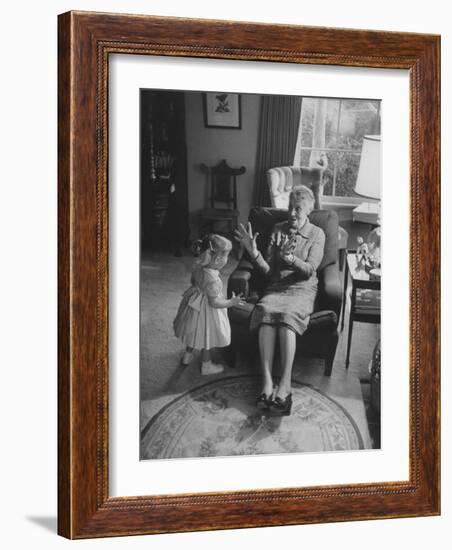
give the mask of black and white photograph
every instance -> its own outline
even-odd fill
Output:
[[[236,93],[229,91],[188,91],[140,89],[140,460],[336,452],[381,448],[380,420],[381,218],[381,102],[380,98],[319,97]],[[221,118],[235,109],[239,127],[208,123],[209,108]]]

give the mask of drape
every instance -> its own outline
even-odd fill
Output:
[[[269,96],[262,96],[261,103],[260,118],[255,175],[254,202],[255,206],[270,206],[270,197],[266,177],[266,173],[269,168],[280,166],[289,166],[293,164],[301,113],[301,97],[291,96]]]

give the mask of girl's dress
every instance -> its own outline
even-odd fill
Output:
[[[175,335],[182,341],[185,346],[200,350],[229,346],[231,339],[231,330],[226,308],[214,308],[209,305],[209,297],[223,297],[223,287],[218,270],[200,266],[194,268],[191,279],[191,286],[185,291],[173,324]]]

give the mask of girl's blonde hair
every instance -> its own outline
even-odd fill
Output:
[[[204,236],[203,238],[198,240],[193,243],[193,254],[198,257],[197,263],[199,263],[204,266],[210,263],[214,255],[220,252],[230,252],[232,248],[232,244],[230,240],[218,234],[211,233]]]

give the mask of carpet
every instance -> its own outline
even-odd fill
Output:
[[[363,440],[356,424],[344,408],[334,400],[312,386],[293,380],[292,385],[293,400],[292,415],[285,417],[267,415],[256,409],[255,402],[259,387],[260,376],[249,374],[217,379],[199,386],[179,396],[168,403],[149,420],[141,434],[141,459],[154,459],[247,455],[339,451],[363,449]]]

